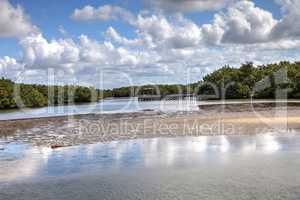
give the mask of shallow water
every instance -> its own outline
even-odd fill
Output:
[[[300,136],[292,135],[281,136],[268,134],[256,136],[223,136],[143,139],[137,140],[119,141],[103,144],[85,145],[74,147],[52,150],[48,148],[32,148],[28,145],[12,144],[3,144],[5,149],[0,152],[0,199],[81,199],[230,199],[300,199]]]
[[[0,110],[0,120],[20,119],[59,116],[78,114],[99,113],[113,113],[136,112],[146,110],[150,109],[150,110],[170,112],[175,111],[189,111],[198,110],[197,101],[193,100],[171,101],[138,101],[137,98],[126,98],[122,99],[109,99],[101,101],[96,103],[82,104],[44,107],[42,108],[16,110]]]
[[[0,110],[0,120],[24,119],[28,118],[32,118],[49,117],[71,115],[78,114],[101,113],[120,113],[137,112],[145,110],[150,110],[166,112],[189,111],[199,111],[199,105],[231,104],[239,104],[255,102],[258,103],[266,103],[275,102],[272,100],[267,100],[263,99],[259,100],[233,100],[219,101],[221,100],[198,101],[194,98],[183,100],[149,101],[140,101],[136,98],[117,98],[115,99],[106,99],[102,101],[94,103],[80,104],[70,105],[56,106],[42,107],[44,108],[25,109]],[[278,100],[277,103],[283,102],[287,103],[295,103],[299,104],[300,102],[299,100],[290,100],[284,101]]]

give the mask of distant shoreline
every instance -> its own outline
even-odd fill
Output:
[[[205,111],[214,110],[219,107],[219,109],[225,109],[231,111],[251,111],[252,107],[256,109],[260,109],[266,107],[285,106],[296,107],[300,106],[300,99],[289,99],[285,100],[263,99],[227,99],[223,100],[203,100],[197,101],[199,109]],[[39,116],[11,119],[0,119],[0,121],[12,121],[29,120],[33,120],[43,118],[43,119],[52,118],[58,118],[73,117],[85,115],[101,114],[105,115],[129,113],[137,113],[144,112],[144,110],[140,110],[124,112],[120,112],[116,111],[110,111],[112,112],[105,111],[86,113],[64,114],[55,114],[47,116]],[[63,106],[87,105],[96,104],[104,100],[104,99],[97,102],[83,103],[70,104],[62,105],[56,105],[52,107]],[[0,108],[0,115],[7,113],[13,113],[22,110],[20,109],[11,109],[1,110]],[[25,110],[31,111],[43,108],[48,108],[46,107],[42,107],[40,108],[26,108]],[[146,109],[146,111],[151,111],[160,112],[159,110]],[[119,98],[123,100],[125,98]],[[114,99],[119,99],[118,97]]]

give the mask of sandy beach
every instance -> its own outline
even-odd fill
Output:
[[[117,140],[141,138],[168,137],[210,135],[248,135],[270,133],[277,133],[281,134],[292,133],[297,133],[300,128],[300,107],[291,106],[285,107],[262,107],[250,110],[245,108],[245,106],[239,107],[235,104],[235,110],[224,108],[212,108],[189,112],[177,112],[167,113],[152,111],[147,111],[131,113],[113,114],[92,114],[58,117],[51,117],[36,119],[12,120],[0,121],[0,133],[2,138],[7,142],[29,143],[35,146],[60,147],[111,141]]]

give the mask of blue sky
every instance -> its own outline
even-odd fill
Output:
[[[68,1],[50,0],[4,0],[0,6],[0,11],[5,15],[0,23],[4,27],[0,37],[0,75],[15,79],[20,69],[27,74],[41,74],[50,68],[64,71],[66,77],[77,80],[85,84],[92,84],[94,79],[85,77],[83,73],[91,74],[95,71],[102,71],[109,74],[115,81],[107,80],[104,87],[115,87],[130,84],[121,80],[121,73],[127,74],[137,84],[152,82],[171,83],[181,83],[197,81],[205,74],[223,65],[237,66],[243,62],[250,61],[259,64],[284,60],[297,60],[297,54],[300,44],[297,30],[298,26],[296,8],[300,5],[297,0],[257,0],[253,1],[239,0],[219,0],[213,1],[197,0],[178,1],[172,0],[144,0],[126,1],[114,0],[96,1],[76,0]],[[11,19],[12,13],[18,13],[23,20]],[[41,81],[33,78],[28,75],[28,80],[35,82]],[[18,11],[18,5],[22,10]]]
[[[103,32],[110,26],[114,27],[125,36],[129,38],[135,37],[134,29],[120,21],[110,21],[106,22],[94,20],[87,22],[77,22],[70,19],[70,13],[72,13],[74,9],[83,7],[87,4],[96,7],[107,4],[112,5],[121,6],[129,10],[134,13],[138,13],[140,10],[149,8],[142,1],[136,0],[132,1],[126,0],[92,0],[88,1],[84,0],[75,0],[69,1],[53,0],[49,1],[43,0],[38,1],[36,0],[10,0],[12,5],[21,5],[24,9],[26,13],[30,16],[32,23],[39,27],[43,32],[44,36],[49,39],[58,38],[63,36],[59,30],[61,26],[66,30],[69,36],[76,39],[79,35],[84,34],[94,39],[103,40]],[[0,48],[0,56],[5,56],[20,57],[21,55],[20,48],[16,39],[12,38],[0,38],[1,45],[4,48]],[[204,11],[200,12],[196,11],[185,13],[185,15],[199,25],[209,23],[212,19],[215,13],[214,11]],[[260,7],[272,12],[275,18],[279,19],[281,15],[280,12],[280,7],[272,1],[264,0],[266,1],[254,0],[255,4]]]

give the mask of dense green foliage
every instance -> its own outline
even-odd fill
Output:
[[[39,107],[46,106],[47,104],[47,98],[42,94],[35,88],[33,86],[29,85],[20,84],[20,99],[18,100],[21,100],[19,103],[17,99],[17,104],[20,107]]]
[[[251,63],[244,64],[239,68],[234,68],[226,66],[207,75],[203,79],[199,84],[199,90],[198,94],[214,94],[218,93],[217,98],[226,98],[230,99],[239,98],[247,98],[251,97],[258,98],[285,98],[279,93],[286,91],[287,97],[290,98],[300,98],[300,63],[298,62],[293,63],[285,62],[281,62],[277,64],[262,65],[256,67]],[[215,88],[212,87],[213,84]]]
[[[61,105],[71,103],[80,103],[96,101],[100,98],[100,91],[93,88],[78,86],[54,86],[36,85],[22,84],[18,84],[6,79],[2,78],[0,81],[0,109],[5,109],[23,107],[40,107],[50,105]]]
[[[50,86],[40,85],[18,84],[4,78],[0,79],[0,109],[16,108],[24,106],[29,107],[39,107],[49,105],[58,105],[74,103],[79,103],[96,101],[102,98],[111,97],[132,97],[140,95],[159,95],[164,96],[176,94],[191,94],[198,95],[202,98],[215,99],[225,98],[232,99],[239,99],[252,97],[257,98],[271,98],[280,97],[282,91],[286,91],[287,98],[300,98],[300,62],[291,63],[289,62],[279,62],[281,63],[267,65],[255,66],[251,63],[245,63],[239,68],[235,68],[227,66],[221,68],[205,76],[200,82],[187,85],[151,85],[124,87],[101,91],[93,88],[78,86]]]
[[[201,81],[197,83],[186,85],[149,85],[138,87],[123,87],[105,91],[107,96],[118,97],[122,97],[135,96],[145,94],[161,95],[163,96],[175,94],[191,94],[198,95],[202,98],[209,99],[216,99],[225,98],[229,99],[256,98],[271,98],[280,97],[280,94],[276,94],[277,89],[286,89],[287,91],[288,98],[300,98],[300,62],[291,63],[289,62],[279,62],[281,63],[267,65],[255,66],[251,63],[244,63],[240,68],[236,68],[225,66],[203,77]]]
[[[1,79],[0,82],[0,107],[1,109],[6,108],[11,108],[16,106],[15,102],[13,98],[14,83],[13,82],[9,80]]]
[[[177,94],[187,93],[187,86],[183,85],[146,85],[142,86],[138,86],[126,87],[117,88],[110,90],[105,90],[104,93],[105,96],[118,97],[130,97],[141,95],[160,95],[164,96],[168,95]]]

